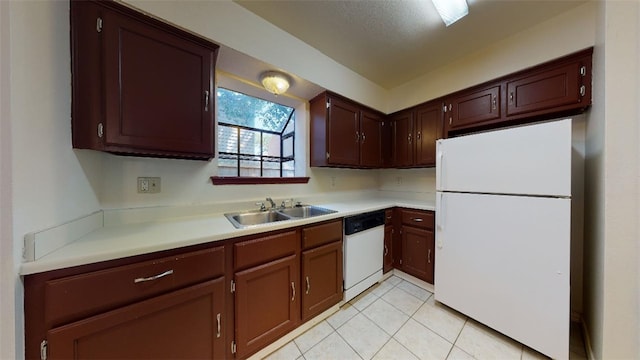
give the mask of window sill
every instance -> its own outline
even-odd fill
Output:
[[[244,185],[267,184],[305,184],[309,182],[310,177],[286,177],[282,178],[278,177],[277,178],[253,177],[225,177],[211,176],[211,178],[213,185]]]

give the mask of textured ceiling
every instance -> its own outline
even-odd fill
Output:
[[[340,63],[385,88],[392,88],[436,69],[446,64],[559,14],[585,2],[584,0],[533,0],[469,0],[469,15],[449,27],[445,27],[430,0],[234,0],[240,5],[298,38]]]

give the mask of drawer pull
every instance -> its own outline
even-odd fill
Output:
[[[388,249],[386,243],[384,246],[384,255],[382,256],[387,256],[388,254]]]
[[[292,300],[292,303],[295,299],[295,283],[293,282],[291,282],[292,294],[291,302]]]
[[[139,283],[144,282],[153,281],[166,276],[173,274],[174,272],[173,270],[169,270],[160,274],[153,276],[145,278],[138,278],[134,279],[134,283]]]
[[[413,218],[411,219],[415,222],[421,222],[424,220],[421,218]]]
[[[219,312],[216,316],[217,324],[217,328],[216,337],[219,338],[220,338],[221,334],[221,315]]]
[[[308,295],[310,291],[310,281],[308,276],[306,276],[306,294]]]
[[[431,262],[431,249],[429,249],[428,252],[428,260],[427,258],[429,265]]]

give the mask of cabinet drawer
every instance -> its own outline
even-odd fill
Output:
[[[124,266],[47,281],[45,285],[45,320],[47,324],[55,325],[64,323],[143,299],[224,275],[224,246]]]
[[[302,229],[302,243],[303,249],[314,247],[328,243],[342,240],[343,231],[342,222],[341,220],[310,227]]]
[[[433,229],[434,225],[434,212],[428,211],[411,210],[403,209],[402,212],[402,224],[423,228],[428,229]]]
[[[287,232],[240,242],[234,244],[234,268],[237,270],[265,263],[295,253],[299,239],[297,230]]]

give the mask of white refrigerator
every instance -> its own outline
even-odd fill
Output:
[[[570,296],[570,273],[572,124],[570,119],[439,140],[437,144],[436,189],[436,230],[435,299],[484,324],[552,358],[564,359],[569,357]]]

